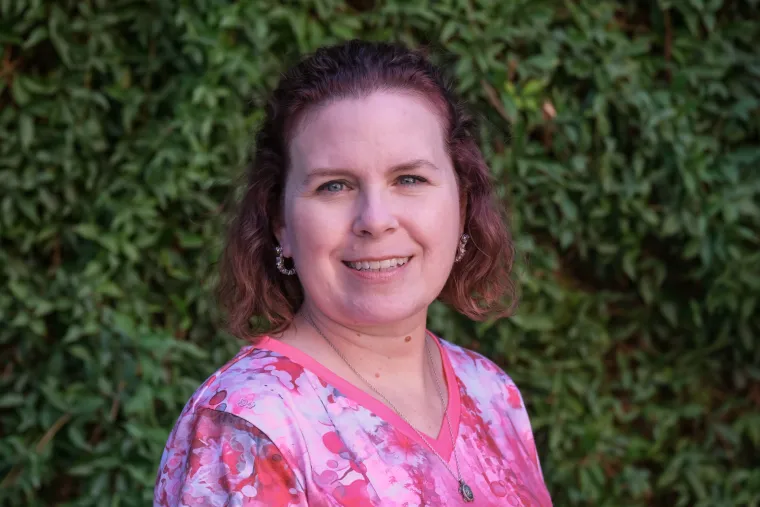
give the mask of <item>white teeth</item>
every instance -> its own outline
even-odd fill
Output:
[[[403,258],[395,258],[378,261],[369,261],[347,262],[348,266],[352,268],[358,270],[376,271],[385,270],[403,265],[410,260],[408,256]]]

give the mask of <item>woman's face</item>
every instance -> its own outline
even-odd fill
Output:
[[[425,317],[428,305],[439,295],[450,273],[463,226],[458,187],[452,163],[445,149],[442,121],[428,102],[407,93],[378,92],[365,98],[343,99],[318,108],[307,114],[295,132],[289,147],[290,165],[285,191],[283,224],[277,233],[284,255],[293,259],[308,305],[340,324],[350,327],[391,325],[405,320]]]

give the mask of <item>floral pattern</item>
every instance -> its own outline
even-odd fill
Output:
[[[385,506],[394,507],[466,505],[458,492],[457,480],[410,426],[392,410],[297,349],[268,337],[257,344],[244,347],[233,359],[204,382],[187,403],[168,440],[161,461],[154,494],[154,506]],[[483,356],[436,338],[442,356],[449,399],[447,411],[455,433],[453,443],[445,423],[437,436],[422,435],[455,471],[454,445],[464,479],[474,492],[474,505],[551,506],[550,496],[545,486],[526,409],[518,389],[502,370]]]

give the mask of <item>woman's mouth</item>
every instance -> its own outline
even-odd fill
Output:
[[[412,257],[396,257],[380,260],[376,260],[366,261],[362,260],[356,261],[343,261],[344,264],[350,268],[358,271],[379,272],[390,270],[394,268],[402,266],[408,262]]]

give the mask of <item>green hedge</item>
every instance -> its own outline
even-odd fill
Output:
[[[295,1],[1,0],[0,13],[0,503],[16,505],[147,505],[163,444],[184,402],[205,376],[227,360],[239,345],[220,331],[211,291],[223,230],[223,211],[245,159],[266,96],[286,64],[321,45],[354,37],[423,43],[458,76],[461,91],[482,118],[483,146],[502,194],[513,212],[523,302],[515,318],[488,324],[472,324],[438,304],[431,311],[430,327],[447,338],[482,351],[505,367],[527,398],[548,485],[557,506],[760,506],[760,239],[760,10],[757,0],[497,0]]]

